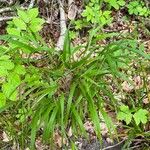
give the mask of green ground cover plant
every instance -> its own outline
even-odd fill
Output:
[[[112,13],[112,9],[118,10],[122,7],[127,7],[130,15],[149,16],[149,10],[144,5],[138,1],[129,2],[128,4],[123,0],[110,0],[112,1],[103,0],[108,7],[104,10],[101,1],[97,0],[90,0],[87,4],[81,15],[83,18],[74,22],[76,30],[84,28],[88,24],[90,27],[88,31],[88,43],[84,46],[73,46],[70,35],[71,31],[67,30],[65,36],[63,51],[56,51],[53,47],[51,48],[47,45],[39,34],[45,21],[39,17],[39,13],[37,8],[27,10],[17,9],[17,15],[13,20],[8,22],[7,31],[7,35],[1,35],[0,38],[4,43],[0,47],[0,114],[1,112],[0,124],[2,128],[8,135],[13,142],[18,143],[23,150],[27,147],[35,150],[35,142],[38,136],[42,136],[43,143],[50,143],[53,148],[53,135],[56,130],[60,131],[61,136],[70,142],[67,133],[71,126],[74,137],[83,136],[89,138],[84,127],[84,122],[87,118],[92,121],[96,134],[100,141],[102,139],[100,122],[104,121],[108,129],[111,138],[119,138],[115,124],[107,111],[108,106],[116,114],[118,121],[122,121],[124,126],[128,129],[129,139],[131,140],[140,135],[144,135],[148,140],[150,133],[146,131],[146,125],[150,122],[149,109],[149,104],[145,106],[142,102],[143,96],[148,96],[149,93],[147,85],[147,68],[144,64],[150,60],[150,55],[146,53],[142,42],[139,42],[137,36],[133,36],[128,33],[123,35],[120,39],[111,41],[111,39],[118,37],[121,33],[105,33],[102,29],[113,21]],[[133,95],[126,92],[122,93],[126,96],[125,100],[117,100],[111,88],[112,82],[118,91],[122,92],[121,87],[121,82],[126,81],[133,85],[128,71],[142,74],[144,84],[142,88],[134,91]],[[103,40],[110,40],[106,45],[99,45],[98,42]],[[136,65],[140,68],[136,70],[132,67],[134,60],[137,60]],[[74,58],[76,53],[82,53],[78,59]],[[136,4],[136,11],[131,7]],[[126,147],[130,146],[127,142]],[[35,55],[40,56],[35,58]]]

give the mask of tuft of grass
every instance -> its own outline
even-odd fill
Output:
[[[119,108],[120,102],[115,98],[112,90],[110,90],[110,80],[119,86],[119,82],[117,81],[129,80],[126,70],[130,69],[130,64],[132,60],[141,58],[144,59],[149,60],[150,56],[143,51],[143,49],[135,39],[128,39],[128,38],[112,42],[104,46],[100,46],[96,44],[96,40],[95,33],[100,34],[97,28],[93,28],[89,34],[89,40],[87,45],[83,47],[82,55],[76,60],[74,58],[75,52],[81,52],[81,47],[72,47],[69,32],[67,30],[63,51],[56,53],[53,48],[49,48],[43,41],[38,32],[40,31],[41,25],[34,33],[31,25],[29,29],[28,27],[29,22],[25,22],[25,21],[21,14],[18,18],[20,22],[24,21],[23,29],[13,21],[9,24],[8,28],[14,28],[19,30],[19,35],[9,34],[0,37],[0,39],[6,41],[6,45],[1,50],[3,51],[0,56],[8,55],[10,60],[15,66],[6,72],[8,73],[1,76],[4,80],[0,85],[0,90],[6,97],[6,104],[0,110],[2,116],[0,120],[4,130],[8,132],[13,141],[20,144],[23,150],[28,145],[30,145],[31,149],[35,149],[35,142],[39,134],[39,130],[42,130],[42,138],[44,143],[53,143],[53,136],[56,130],[60,131],[62,137],[67,139],[68,128],[71,128],[75,137],[78,135],[88,137],[84,127],[84,123],[87,118],[90,118],[94,126],[95,132],[98,138],[101,140],[101,130],[100,123],[102,120],[101,115],[109,130],[111,137],[118,135],[114,124],[111,118],[105,109],[106,104],[108,106],[117,113]],[[12,90],[10,87],[10,96],[3,91],[3,86],[8,84],[9,82],[13,81],[16,86]],[[37,65],[39,61],[31,57],[38,53],[42,55],[40,63],[46,62],[42,68]],[[34,19],[37,21],[37,10],[24,12],[27,14],[35,11]],[[16,79],[10,81],[10,77],[12,77],[12,72],[16,73],[17,75]],[[22,117],[20,120],[17,116],[22,111]],[[71,144],[74,150],[76,145]],[[28,57],[23,57],[24,53]],[[13,100],[11,97],[14,92]],[[105,39],[104,35],[101,40]],[[18,69],[14,68],[19,65]]]

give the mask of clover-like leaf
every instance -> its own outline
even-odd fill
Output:
[[[137,125],[139,125],[141,123],[145,124],[146,122],[147,124],[148,118],[147,117],[148,111],[144,109],[139,109],[133,116],[134,119]]]
[[[125,121],[127,125],[131,122],[132,118],[132,116],[131,111],[130,111],[128,106],[122,105],[121,107],[120,105],[120,110],[117,115],[118,120],[124,120]]]
[[[119,0],[118,3],[120,6],[124,6],[125,5],[125,1],[123,0]]]

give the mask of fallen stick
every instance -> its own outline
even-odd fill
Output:
[[[58,0],[60,13],[60,36],[57,42],[56,46],[56,50],[58,51],[63,50],[64,42],[65,38],[65,34],[67,30],[66,23],[65,12],[63,6],[64,2],[63,2],[60,0]]]
[[[33,8],[35,1],[36,0],[31,0],[30,5],[29,3],[28,9]]]
[[[0,13],[11,11],[13,10],[9,7],[4,7],[6,8],[1,8],[0,11]]]
[[[0,17],[0,22],[5,21],[12,20],[14,17],[13,16],[9,17],[5,16],[7,17]]]
[[[7,1],[9,0],[0,0],[1,3],[7,3],[7,4],[11,5],[15,2],[13,0]]]

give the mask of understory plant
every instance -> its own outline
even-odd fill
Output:
[[[77,31],[84,28],[93,28],[93,25],[97,25],[101,26],[101,30],[104,27],[109,26],[115,19],[114,20],[113,15],[114,11],[116,14],[117,12],[122,10],[122,9],[126,11],[126,9],[128,13],[126,17],[131,16],[129,15],[134,15],[137,17],[148,18],[150,15],[150,10],[145,1],[135,0],[127,1],[127,2],[123,0],[88,0],[83,11],[81,14],[80,19],[73,21],[73,23],[75,26],[75,28]]]
[[[42,38],[39,33],[45,20],[38,17],[38,9],[34,8],[29,10],[18,10],[17,17],[8,23],[7,30],[7,34],[0,37],[5,42],[0,47],[0,111],[1,115],[0,122],[0,128],[6,132],[11,141],[20,144],[21,149],[28,147],[35,150],[35,140],[41,135],[44,143],[53,143],[54,132],[59,131],[63,144],[63,138],[69,142],[68,133],[69,128],[71,128],[75,139],[78,135],[88,137],[84,127],[84,123],[88,118],[93,124],[97,136],[101,141],[101,128],[100,123],[104,121],[109,131],[109,134],[112,138],[117,137],[117,132],[114,124],[107,112],[106,106],[117,113],[119,109],[120,103],[114,96],[110,86],[111,81],[112,81],[119,86],[117,80],[129,80],[126,71],[129,69],[133,59],[137,59],[141,58],[149,60],[150,56],[146,54],[137,40],[131,38],[127,38],[112,42],[101,46],[96,43],[99,39],[103,40],[112,36],[108,34],[101,33],[98,26],[97,26],[89,31],[89,39],[86,46],[72,46],[68,30],[66,36],[63,51],[55,51],[55,48],[49,48]],[[133,117],[136,123],[143,122],[143,120],[138,120],[139,111],[144,113],[145,118],[148,113],[146,110],[140,109],[134,111]],[[99,21],[103,24],[104,19],[107,20],[107,16],[109,16],[109,12],[103,12]],[[83,15],[92,23],[95,23],[95,20],[91,19],[89,12],[84,11]],[[131,121],[123,119],[121,114],[118,114],[120,120]],[[101,36],[100,38],[95,37],[95,33]],[[80,53],[80,57],[75,58],[77,53]],[[119,111],[123,111],[121,107]]]
[[[127,5],[128,11],[130,15],[137,15],[147,17],[150,15],[150,11],[148,7],[146,7],[145,3],[142,1],[135,0],[135,1],[128,2],[130,3]]]

